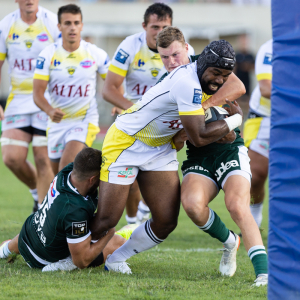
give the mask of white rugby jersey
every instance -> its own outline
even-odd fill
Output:
[[[120,44],[115,53],[110,66],[109,70],[121,76],[125,77],[124,85],[125,89],[124,97],[134,102],[140,99],[150,88],[156,84],[159,79],[166,71],[160,56],[159,54],[149,49],[146,39],[146,33],[144,30],[143,32],[132,35],[128,37]],[[189,44],[189,55],[194,55],[194,49]]]
[[[20,10],[17,10],[4,18],[0,23],[0,60],[7,58],[9,66],[10,82],[10,93],[6,103],[5,116],[20,114],[34,113],[41,110],[34,104],[32,95],[33,89],[33,76],[36,63],[36,59],[41,51],[47,46],[57,40],[60,35],[57,25],[57,15],[39,6],[37,14],[37,19],[33,24],[29,25],[21,20]]]
[[[256,57],[255,66],[255,70],[256,76],[258,81],[263,80],[272,80],[272,59],[273,49],[272,44],[273,40],[271,39],[262,45],[259,50]],[[259,115],[269,117],[271,112],[271,100],[262,96],[258,85],[257,85],[251,95],[249,105],[251,110],[259,114]]]
[[[153,87],[135,104],[123,113],[117,117],[115,124],[118,129],[152,147],[157,147],[170,142],[172,138],[177,132],[183,128],[179,115],[204,115],[204,111],[201,104],[202,96],[202,89],[197,75],[196,62],[194,63],[179,67],[172,72],[160,82]]]
[[[48,81],[48,88],[50,95],[50,103],[52,107],[61,109],[65,114],[61,122],[76,121],[83,120],[85,117],[89,122],[98,126],[98,116],[97,105],[95,97],[96,89],[96,78],[98,73],[105,79],[110,60],[106,52],[94,45],[82,40],[79,47],[76,51],[70,53],[63,48],[62,43],[55,43],[45,48],[39,55],[34,75],[34,79],[38,79]]]

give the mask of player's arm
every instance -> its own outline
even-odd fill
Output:
[[[4,112],[2,106],[0,106],[0,120],[4,120]],[[1,73],[2,67],[4,63],[4,60],[0,60],[0,83],[1,81]]]
[[[246,90],[244,85],[240,79],[233,73],[231,73],[227,80],[221,88],[215,94],[202,104],[202,105],[205,110],[210,107],[215,106],[217,106],[225,104],[225,99],[232,101],[238,98],[244,94],[245,94]]]
[[[205,115],[180,115],[181,121],[184,128],[186,132],[188,139],[193,145],[197,147],[201,147],[217,141],[222,138],[235,128],[241,124],[243,115],[242,111],[237,102],[232,103],[226,99],[226,103],[229,105],[230,117],[226,118],[226,120],[221,120],[205,124]]]
[[[176,148],[176,150],[177,152],[181,150],[184,146],[185,142],[188,138],[188,137],[184,129],[181,129],[180,131],[176,133],[176,134],[173,138],[173,142]]]
[[[271,99],[271,94],[272,84],[271,80],[263,79],[265,80],[261,80],[258,82],[259,84],[260,91],[262,96],[266,98]]]
[[[48,102],[44,95],[48,84],[48,81],[40,79],[34,79],[33,82],[33,98],[36,105],[50,117],[53,122],[59,123],[65,114],[65,113],[58,108],[53,108]]]
[[[102,93],[105,100],[120,108],[125,110],[132,106],[134,104],[133,103],[125,98],[122,93],[122,85],[125,77],[124,77],[109,70],[107,73]]]
[[[82,242],[73,244],[74,243],[68,243],[68,245],[72,258],[73,262],[78,268],[83,269],[89,266],[97,257],[103,250],[109,241],[113,236],[115,232],[115,228],[109,230],[105,236],[100,239],[95,243],[91,243],[91,235],[86,239]]]

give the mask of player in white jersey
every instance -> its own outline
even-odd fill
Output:
[[[155,85],[161,76],[166,72],[156,47],[156,36],[165,27],[172,25],[172,17],[173,13],[171,8],[167,5],[162,3],[155,3],[148,7],[144,15],[144,21],[142,24],[144,31],[127,37],[119,46],[115,53],[111,63],[103,90],[103,95],[104,99],[122,109],[127,109],[144,95],[151,87]],[[126,218],[128,223],[140,222],[147,215],[149,215],[149,209],[141,199],[140,203],[140,191],[136,181],[132,186],[126,208],[127,213]],[[125,92],[123,96],[118,89],[124,82]],[[193,48],[189,45],[189,52],[192,56],[194,53]],[[117,111],[120,112],[120,110],[113,108]]]
[[[37,56],[44,48],[57,40],[60,34],[57,25],[57,16],[51,12],[37,5],[39,0],[18,0],[19,9],[8,15],[0,22],[0,70],[6,58],[9,64],[10,86],[10,93],[7,100],[2,125],[3,134],[1,139],[3,160],[6,165],[16,176],[20,180],[29,187],[35,201],[35,205],[34,209],[37,209],[37,200],[41,203],[54,176],[52,172],[49,159],[47,153],[46,129],[47,125],[47,115],[43,112],[34,104],[33,97],[33,77]],[[31,141],[32,143],[36,169],[27,159],[28,145]],[[45,93],[45,97],[48,98],[48,93]]]
[[[82,20],[82,13],[78,6],[70,4],[60,8],[58,12],[59,28],[62,33],[62,43],[56,43],[44,49],[39,56],[34,76],[34,101],[41,109],[47,113],[50,118],[48,125],[48,154],[50,158],[53,171],[56,172],[60,170],[69,163],[73,161],[78,152],[87,146],[91,147],[96,135],[100,130],[98,126],[98,114],[97,105],[95,97],[97,73],[104,79],[106,74],[109,63],[109,58],[106,52],[93,45],[82,40],[80,34],[83,25]],[[47,85],[50,93],[50,105],[44,95]]]
[[[255,71],[258,82],[258,84],[252,93],[249,104],[250,108],[248,119],[245,123],[244,132],[245,146],[249,147],[249,156],[251,160],[252,181],[251,186],[251,194],[253,203],[250,207],[253,216],[258,226],[260,227],[262,220],[262,216],[263,202],[265,194],[264,187],[268,174],[269,154],[270,124],[271,101],[272,62],[273,44],[272,38],[261,46],[257,54],[255,64]]]

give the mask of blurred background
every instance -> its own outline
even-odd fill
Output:
[[[255,55],[261,45],[271,38],[271,13],[270,0],[171,0],[158,2],[166,2],[173,10],[173,25],[179,27],[183,32],[187,42],[193,46],[196,54],[201,53],[204,47],[213,40],[226,39],[233,45],[237,55],[237,62],[235,72],[246,86],[247,94],[238,100],[244,111],[247,114],[249,97],[256,84],[254,73],[254,65]],[[40,5],[56,13],[60,6],[70,3],[75,3],[82,8],[84,28],[81,36],[87,41],[95,44],[106,51],[112,59],[116,49],[124,38],[135,33],[143,31],[142,25],[144,12],[155,1],[137,0],[80,0],[76,1],[60,0],[40,0]],[[97,98],[100,117],[100,126],[104,129],[111,125],[114,119],[110,114],[112,105],[104,101],[101,95],[102,83],[100,79],[97,90]],[[7,62],[1,71],[0,101],[6,101],[9,91],[9,79],[7,73]],[[0,19],[18,8],[17,4],[10,0],[0,0]]]

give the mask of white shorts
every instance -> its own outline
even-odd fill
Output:
[[[51,160],[55,161],[60,159],[64,150],[66,144],[70,141],[77,141],[81,142],[85,144],[89,147],[91,147],[95,139],[97,134],[100,132],[100,128],[96,125],[86,122],[75,122],[77,123],[55,124],[47,129],[48,143],[48,155]]]
[[[157,147],[151,147],[119,130],[114,123],[107,132],[102,149],[102,165],[101,169],[100,180],[114,184],[129,185],[134,182],[138,174],[139,170],[144,171],[178,171],[178,165],[176,149],[173,149],[170,143]]]
[[[26,127],[31,127],[34,129],[43,130],[41,131],[46,131],[47,127],[48,115],[44,112],[40,111],[35,113],[29,114],[22,114],[9,116],[5,116],[4,120],[2,122],[2,131],[5,131],[11,129],[18,129]]]

